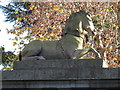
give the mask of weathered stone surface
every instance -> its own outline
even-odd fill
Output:
[[[34,80],[34,71],[32,70],[14,70],[12,71],[6,71],[2,72],[2,80]]]
[[[47,79],[47,81],[35,80],[30,81],[26,80],[25,81],[21,80],[19,81],[15,80],[15,81],[13,80],[9,81],[5,81],[4,79],[3,84],[3,88],[97,88],[97,89],[100,88],[108,90],[111,88],[116,88],[112,90],[120,90],[117,88],[120,88],[120,81],[115,79],[107,80],[105,79],[101,80],[103,79],[98,80],[94,79],[95,80],[91,79],[88,80],[86,79],[87,80],[83,79],[80,80],[72,80],[56,81],[52,80],[48,81]],[[32,89],[34,90],[36,89]]]
[[[92,60],[87,59],[85,60],[40,60],[38,61],[36,60],[15,62],[13,71],[4,71],[2,74],[2,78],[3,88],[77,88],[75,87],[80,88],[120,88],[120,68],[102,68],[102,60],[98,59],[90,59]]]
[[[14,70],[23,70],[21,69],[26,70],[24,69],[30,70],[28,69],[32,70],[33,69],[34,70],[35,69],[48,68],[46,69],[51,68],[73,68],[88,67],[92,67],[90,68],[97,67],[102,67],[102,60],[100,59],[95,59],[97,60],[93,59],[82,59],[78,60],[28,60],[17,62],[15,62],[14,66]]]
[[[39,60],[27,61],[15,62],[14,66],[14,70],[12,71],[7,71],[3,72],[3,79],[6,80],[14,80],[12,79],[17,80],[57,80],[70,79],[68,80],[72,79],[83,78],[81,79],[92,78],[97,78],[94,73],[97,68],[100,69],[102,66],[102,60],[98,59],[99,60],[90,59],[86,59],[88,60],[41,60],[37,61]],[[10,76],[7,75],[10,74]]]

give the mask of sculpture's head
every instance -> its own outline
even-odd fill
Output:
[[[63,31],[67,33],[68,32],[77,32],[81,34],[82,33],[85,31],[87,31],[89,35],[94,36],[95,34],[95,30],[92,20],[90,16],[87,12],[80,10],[82,11],[80,11],[76,13],[72,13],[67,21],[66,20],[65,31]]]

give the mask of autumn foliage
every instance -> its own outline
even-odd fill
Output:
[[[57,40],[61,38],[61,33],[63,28],[64,29],[66,19],[68,19],[69,15],[73,12],[77,12],[80,10],[84,10],[89,12],[93,20],[95,27],[97,30],[101,41],[98,45],[97,41],[91,44],[91,42],[86,43],[85,47],[88,47],[92,45],[97,49],[99,48],[99,44],[102,44],[102,47],[105,51],[105,55],[108,61],[110,67],[111,66],[116,66],[118,65],[120,61],[119,60],[120,55],[118,53],[118,30],[119,27],[117,23],[118,23],[117,16],[119,10],[118,9],[119,4],[117,3],[112,3],[108,2],[104,3],[96,2],[62,2],[58,3],[50,2],[28,2],[29,4],[29,12],[19,14],[18,15],[19,11],[15,11],[17,19],[14,26],[14,30],[10,30],[9,32],[16,35],[14,45],[16,45],[18,40],[21,40],[20,44],[24,45],[25,43],[25,39],[29,40],[29,41],[37,39],[46,40]],[[27,36],[23,37],[21,37],[22,34],[26,32],[26,31],[28,32]]]

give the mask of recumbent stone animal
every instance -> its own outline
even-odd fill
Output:
[[[89,14],[84,11],[81,10],[81,11],[74,13],[71,14],[69,18],[66,22],[65,27],[63,30],[62,34],[62,38],[59,40],[52,41],[48,41],[34,40],[24,47],[24,48],[21,52],[21,58],[22,60],[39,59],[44,59],[48,60],[53,59],[78,59],[89,52],[93,52],[97,59],[101,57],[99,53],[93,48],[92,47],[84,48],[83,49],[84,36],[85,36],[84,32],[87,32],[88,35],[93,36],[94,36],[96,31],[95,32],[94,26],[92,20],[89,15]]]

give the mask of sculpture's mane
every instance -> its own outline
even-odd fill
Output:
[[[68,20],[75,17],[74,16],[74,15],[78,15],[83,16],[89,15],[88,12],[84,11],[85,10],[81,10],[78,12],[72,13],[69,18]]]
[[[78,12],[73,13],[69,16],[69,20],[68,18],[65,25],[65,27],[62,32],[62,36],[63,36],[67,33],[71,32],[73,33],[77,33],[79,32],[75,31],[75,27],[73,27],[73,22],[76,15],[79,15],[82,19],[82,17],[86,17],[88,14],[89,16],[88,12],[84,11],[85,10],[81,10]]]

